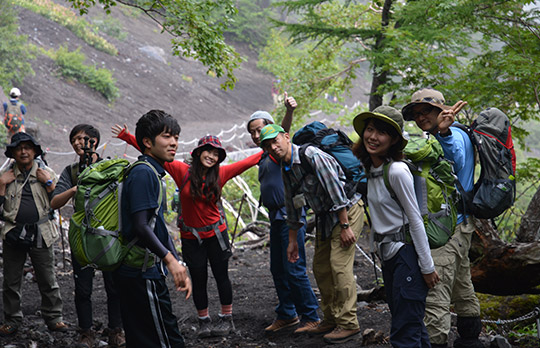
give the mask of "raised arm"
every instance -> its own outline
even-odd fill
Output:
[[[288,95],[286,91],[284,94],[284,104],[286,108],[286,112],[281,124],[282,128],[288,133],[292,124],[293,114],[297,106],[297,104],[294,98],[292,97],[288,97]]]
[[[115,125],[111,127],[111,130],[114,138],[115,137],[125,141],[129,144],[133,146],[138,150],[140,151],[140,149],[136,141],[136,139],[134,135],[130,133],[125,123],[123,127],[117,124],[115,124]]]

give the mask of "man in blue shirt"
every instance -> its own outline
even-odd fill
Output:
[[[128,241],[138,238],[136,245],[148,250],[154,255],[157,262],[149,267],[134,267],[125,261],[114,274],[120,297],[122,319],[124,326],[127,347],[184,347],[184,340],[178,329],[177,318],[173,313],[169,294],[165,279],[167,272],[171,272],[177,291],[186,291],[186,299],[190,297],[192,289],[185,264],[179,260],[173,243],[166,228],[161,202],[162,178],[165,174],[163,163],[172,162],[176,153],[180,128],[175,118],[160,110],[151,110],[140,118],[136,126],[136,140],[143,154],[139,159],[148,163],[135,166],[124,181],[121,198],[122,234]],[[129,253],[125,260],[132,259]],[[148,254],[140,256],[145,259]]]
[[[475,229],[472,216],[467,216],[459,214],[456,228],[454,234],[445,246],[431,250],[436,269],[441,276],[441,281],[433,288],[429,290],[426,302],[426,312],[424,320],[433,348],[442,348],[448,346],[448,335],[451,325],[450,305],[454,304],[454,310],[457,315],[457,328],[460,336],[454,343],[454,348],[479,348],[484,347],[478,338],[482,328],[479,302],[475,294],[470,272],[470,263],[468,255],[471,242],[471,236]],[[472,191],[474,183],[474,149],[469,137],[461,128],[451,126],[455,124],[455,116],[467,102],[458,101],[454,106],[445,105],[445,99],[441,92],[431,89],[421,89],[413,94],[411,102],[402,109],[404,119],[410,121],[414,120],[418,127],[436,137],[443,149],[445,158],[453,162],[458,179],[463,188],[467,192]]]
[[[313,291],[306,271],[305,242],[305,226],[299,229],[297,236],[297,240],[299,248],[299,260],[295,263],[288,263],[287,258],[287,249],[289,238],[289,230],[286,220],[286,215],[283,183],[281,175],[281,167],[279,162],[266,151],[259,164],[259,178],[262,204],[268,209],[270,217],[270,266],[279,302],[275,309],[277,319],[272,324],[265,328],[266,333],[276,332],[288,327],[294,326],[300,322],[300,326],[293,333],[299,334],[317,326],[320,320],[317,311],[318,306],[317,299]],[[274,118],[266,111],[257,111],[251,115],[247,127],[254,143],[260,147],[260,131],[265,125],[274,123]],[[288,131],[291,125],[293,112],[297,105],[293,97],[285,97],[285,104],[287,111],[281,125]],[[302,217],[305,221],[305,212]]]

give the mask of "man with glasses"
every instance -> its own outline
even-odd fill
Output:
[[[448,335],[451,325],[450,305],[453,304],[454,310],[458,315],[457,328],[460,337],[454,343],[453,348],[479,348],[484,347],[478,338],[482,328],[479,302],[475,294],[470,272],[470,263],[468,255],[471,242],[471,236],[475,229],[473,217],[459,213],[455,232],[447,244],[431,251],[437,272],[441,275],[441,282],[429,290],[426,302],[426,309],[424,321],[427,329],[432,347],[437,348],[448,347]],[[445,105],[445,100],[442,93],[433,89],[421,89],[413,94],[411,102],[401,109],[405,120],[410,121],[414,120],[418,127],[436,137],[443,149],[445,157],[454,163],[454,169],[461,184],[466,192],[472,191],[474,183],[474,150],[470,138],[461,128],[451,126],[455,124],[455,116],[467,103],[459,100],[454,106]]]
[[[6,157],[15,159],[15,163],[0,174],[0,205],[3,209],[2,218],[5,222],[1,232],[3,243],[3,309],[5,322],[0,328],[0,336],[11,336],[15,334],[22,323],[23,316],[21,304],[21,285],[23,277],[23,270],[27,255],[29,255],[35,272],[38,288],[42,298],[40,310],[48,329],[52,331],[67,331],[68,327],[62,320],[62,302],[58,284],[55,277],[53,244],[59,237],[49,201],[56,184],[56,173],[35,159],[43,153],[41,147],[33,137],[26,133],[19,132],[14,134],[5,152]]]

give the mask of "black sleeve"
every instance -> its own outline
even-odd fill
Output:
[[[149,225],[149,222],[155,211],[156,210],[150,209],[136,212],[132,215],[133,221],[133,231],[134,233],[144,245],[146,247],[153,253],[161,259],[163,259],[170,250],[160,242],[160,241]],[[175,251],[170,251],[175,255]]]
[[[71,165],[67,165],[69,166],[65,167],[61,174],[57,183],[55,189],[52,193],[51,199],[55,196],[64,192],[70,189],[74,186],[71,181],[72,181],[71,172]]]

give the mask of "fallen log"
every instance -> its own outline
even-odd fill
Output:
[[[496,230],[488,220],[476,220],[476,232],[473,236],[469,255],[471,262],[471,275],[476,292],[505,296],[523,294],[540,294],[540,253],[540,242],[536,241],[524,243],[506,243],[499,238]]]

